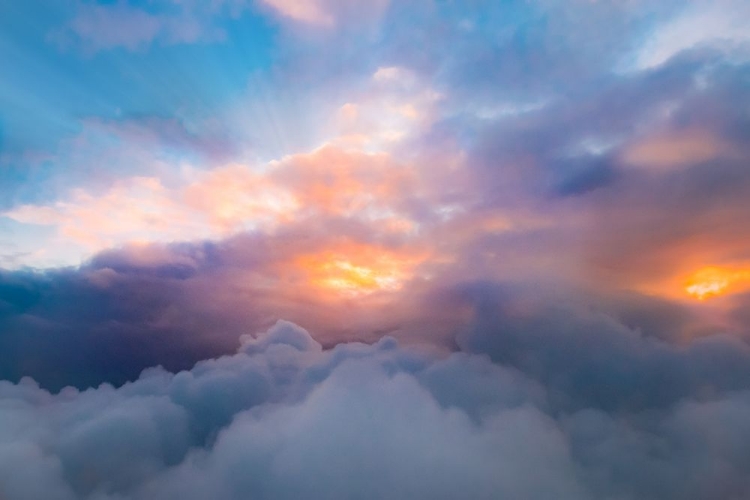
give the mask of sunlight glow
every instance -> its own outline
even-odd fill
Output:
[[[687,281],[685,285],[685,290],[687,294],[701,301],[727,293],[731,287],[741,284],[750,285],[750,270],[746,269],[727,269],[715,267],[706,267],[693,274]]]
[[[341,248],[303,256],[297,259],[296,264],[303,272],[312,286],[350,296],[358,296],[381,291],[397,291],[413,276],[415,267],[423,258],[400,254],[384,249],[362,245],[349,245]]]

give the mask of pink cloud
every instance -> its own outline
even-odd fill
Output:
[[[356,23],[364,21],[370,22],[379,19],[389,4],[389,0],[374,0],[370,1],[348,0],[262,0],[262,2],[273,9],[279,15],[295,22],[322,27],[329,27],[346,23]]]
[[[335,19],[331,13],[326,11],[322,1],[318,0],[261,0],[266,4],[273,8],[281,15],[292,19],[301,22],[319,25],[332,25]]]
[[[626,147],[621,159],[628,166],[665,170],[687,166],[722,157],[733,155],[732,147],[711,133],[704,130],[694,129],[670,131],[644,137],[635,141]]]
[[[395,163],[386,153],[372,154],[342,150],[330,145],[309,153],[294,155],[267,165],[228,164],[205,172],[187,167],[173,174],[170,183],[158,177],[135,176],[120,180],[101,192],[77,188],[60,200],[49,204],[18,206],[2,214],[22,224],[54,228],[55,240],[44,245],[54,247],[72,245],[77,248],[78,260],[102,250],[135,242],[168,242],[223,238],[242,231],[266,230],[313,216],[356,218],[380,225],[390,232],[402,232],[413,226],[407,214],[401,213],[399,205],[411,190],[413,173]]]

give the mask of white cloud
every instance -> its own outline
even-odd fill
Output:
[[[721,0],[714,2],[698,2],[688,8],[680,15],[660,27],[646,42],[638,53],[635,64],[637,69],[649,69],[659,66],[682,51],[706,45],[731,49],[750,42],[750,4],[741,0]]]
[[[53,396],[27,378],[16,384],[0,380],[0,497],[9,499],[98,500],[300,498],[321,499],[506,498],[580,500],[597,498],[683,500],[745,498],[750,488],[747,447],[742,445],[750,436],[750,393],[738,392],[703,401],[684,400],[665,411],[624,418],[593,408],[568,413],[554,404],[541,387],[521,373],[490,362],[485,356],[458,353],[442,359],[397,346],[395,340],[386,338],[373,345],[348,343],[326,351],[303,329],[286,321],[253,338],[247,337],[238,354],[201,362],[189,371],[172,374],[160,368],[146,370],[138,380],[116,389],[106,384],[83,391],[68,388]]]
[[[24,467],[0,468],[23,473],[1,474],[0,495],[10,498],[129,498],[236,499],[263,496],[269,498],[497,498],[498,494],[512,497],[577,499],[586,498],[577,482],[565,439],[555,422],[535,408],[521,406],[536,396],[523,394],[534,385],[493,366],[497,379],[485,379],[489,387],[513,384],[521,399],[500,402],[489,417],[478,423],[459,406],[445,407],[420,380],[420,371],[429,366],[432,380],[446,370],[446,380],[484,372],[492,365],[480,357],[459,356],[447,364],[398,347],[391,338],[374,345],[344,344],[324,352],[305,330],[283,321],[256,339],[247,339],[240,354],[203,362],[191,370],[174,375],[159,369],[145,371],[139,380],[115,390],[107,385],[81,392],[67,389],[54,397],[27,379],[17,385],[0,381],[0,463],[23,460]],[[538,468],[533,476],[526,472]]]

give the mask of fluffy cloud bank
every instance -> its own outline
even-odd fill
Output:
[[[107,384],[80,392],[71,388],[52,395],[27,378],[16,384],[0,381],[0,496],[11,499],[90,499],[389,498],[546,498],[691,499],[744,498],[750,491],[750,454],[742,444],[750,432],[750,392],[736,392],[702,400],[686,398],[662,411],[620,414],[589,408],[565,412],[542,386],[517,370],[490,362],[486,356],[456,353],[444,359],[401,347],[390,337],[373,344],[347,343],[326,351],[301,327],[282,321],[258,337],[245,337],[237,354],[200,362],[193,369],[173,374],[157,367],[144,372],[138,380],[116,389]]]

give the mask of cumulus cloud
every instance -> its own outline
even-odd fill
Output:
[[[0,382],[0,492],[7,498],[105,499],[188,498],[353,498],[515,498],[731,499],[747,495],[750,457],[741,444],[750,430],[747,424],[750,398],[747,392],[721,393],[707,399],[688,396],[658,412],[612,413],[592,406],[571,410],[556,404],[552,387],[545,388],[517,369],[492,363],[486,356],[461,353],[440,357],[400,346],[388,337],[374,344],[344,343],[325,350],[302,327],[282,321],[260,335],[246,337],[238,353],[200,362],[191,369],[174,374],[160,368],[148,369],[135,381],[116,388],[106,384],[83,391],[68,388],[53,395],[26,378],[18,383]]]
[[[31,459],[26,475],[6,475],[2,492],[12,498],[30,498],[41,491],[65,498],[180,498],[244,498],[248,496],[294,498],[303,493],[316,498],[391,498],[424,497],[453,498],[464,493],[476,498],[494,498],[498,492],[542,499],[554,491],[563,498],[581,498],[564,439],[549,417],[523,403],[532,400],[533,384],[482,359],[457,358],[462,370],[476,377],[489,370],[501,376],[483,391],[518,391],[517,397],[481,402],[503,412],[473,422],[454,400],[443,406],[419,379],[428,367],[430,379],[458,374],[456,367],[398,347],[392,339],[372,345],[344,344],[326,352],[297,325],[281,322],[256,339],[246,339],[239,354],[199,363],[190,371],[172,374],[160,369],[148,370],[135,382],[116,389],[106,385],[80,392],[68,389],[52,396],[27,379],[18,384],[0,383],[3,412],[2,454],[7,461]],[[542,479],[522,474],[531,463],[543,463],[548,467]]]

